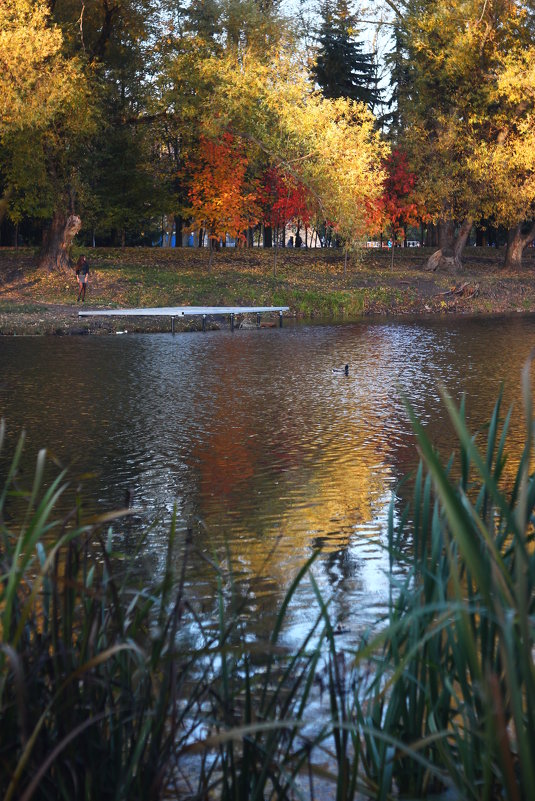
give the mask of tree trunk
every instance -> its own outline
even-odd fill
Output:
[[[174,219],[175,221],[175,247],[182,247],[183,220],[181,215],[175,215]]]
[[[7,213],[9,205],[10,196],[11,192],[6,192],[0,199],[0,225],[1,225]]]
[[[271,226],[264,226],[263,237],[263,244],[264,248],[271,248],[273,244],[272,230]]]
[[[58,271],[66,271],[71,269],[70,250],[74,238],[81,228],[81,219],[76,215],[55,211],[50,227],[45,234],[42,249],[39,258],[38,266],[51,272]]]
[[[429,258],[426,265],[428,269],[435,271],[439,269],[451,269],[455,271],[460,271],[463,269],[462,258],[462,254],[472,228],[472,222],[471,218],[465,218],[456,234],[455,229],[455,225],[454,221],[448,220],[447,221],[441,220],[438,224],[438,250],[433,253]]]
[[[519,224],[514,228],[508,231],[507,245],[504,264],[505,269],[511,269],[513,270],[522,268],[522,258],[524,249],[535,237],[535,220],[528,231],[523,235],[522,232],[523,224]]]
[[[438,247],[437,230],[437,226],[431,223],[428,223],[426,228],[425,241],[425,247]]]

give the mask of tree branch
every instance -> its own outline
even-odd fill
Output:
[[[266,146],[262,141],[251,135],[240,131],[232,131],[233,135],[251,142],[257,146],[274,162],[276,167],[281,167],[289,174],[305,187],[317,201],[322,212],[325,212],[325,205],[322,198],[315,189],[302,179],[302,176],[295,172],[291,165],[298,161],[302,161],[314,155],[313,151],[305,156],[294,159],[290,161],[281,158]]]
[[[120,8],[118,4],[110,6],[108,0],[103,0],[102,4],[104,11],[104,19],[99,37],[93,49],[92,54],[94,58],[101,59],[104,54],[106,46],[111,36],[115,17]]]

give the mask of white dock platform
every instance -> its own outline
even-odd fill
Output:
[[[180,307],[160,307],[148,308],[114,309],[88,310],[79,311],[79,317],[100,316],[167,316],[171,317],[213,315],[221,315],[272,312],[283,312],[288,310],[289,306],[256,306],[246,307],[220,306],[216,307],[202,306],[197,307],[191,306],[182,306]]]
[[[174,320],[179,317],[202,316],[204,331],[207,316],[229,315],[231,328],[234,329],[234,319],[236,315],[247,314],[257,314],[257,326],[260,326],[260,313],[279,312],[279,326],[282,327],[282,313],[289,310],[289,306],[179,306],[172,307],[135,308],[127,309],[96,309],[79,311],[79,317],[86,317],[119,316],[123,317],[144,316],[151,316],[170,317],[174,334]]]

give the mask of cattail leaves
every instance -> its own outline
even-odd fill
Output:
[[[532,756],[535,751],[534,705],[535,701],[534,631],[535,576],[533,557],[533,512],[535,497],[533,480],[529,473],[532,431],[529,365],[523,375],[527,428],[525,446],[515,478],[507,483],[504,475],[507,431],[512,411],[507,414],[500,433],[502,396],[498,398],[487,432],[484,456],[467,428],[463,405],[459,411],[445,392],[442,397],[458,438],[460,479],[457,484],[436,453],[408,403],[408,408],[423,459],[433,486],[436,502],[431,524],[422,522],[429,519],[429,503],[423,503],[422,468],[416,477],[414,591],[402,610],[406,621],[403,637],[392,627],[387,657],[397,663],[396,672],[409,687],[407,697],[422,737],[437,726],[436,712],[440,710],[442,727],[448,728],[448,738],[439,741],[434,759],[442,761],[462,797],[492,798],[498,785],[507,799],[535,797],[535,776]],[[450,617],[450,625],[443,633],[433,632],[442,613]],[[417,680],[425,705],[418,705],[409,686]],[[390,704],[396,697],[397,681],[393,684]],[[440,663],[430,657],[433,651],[440,656]],[[420,639],[420,649],[409,646]]]

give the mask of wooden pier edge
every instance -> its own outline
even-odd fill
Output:
[[[278,312],[279,316],[279,327],[283,326],[283,312],[288,311],[288,306],[250,306],[245,307],[231,306],[212,307],[208,306],[183,306],[181,307],[164,307],[117,309],[103,309],[79,310],[78,317],[110,317],[114,316],[119,317],[152,316],[171,317],[171,331],[174,335],[174,321],[176,317],[202,316],[202,330],[206,332],[206,320],[208,316],[229,315],[231,332],[234,330],[235,315],[241,314],[256,314],[257,328],[260,327],[260,314]]]

